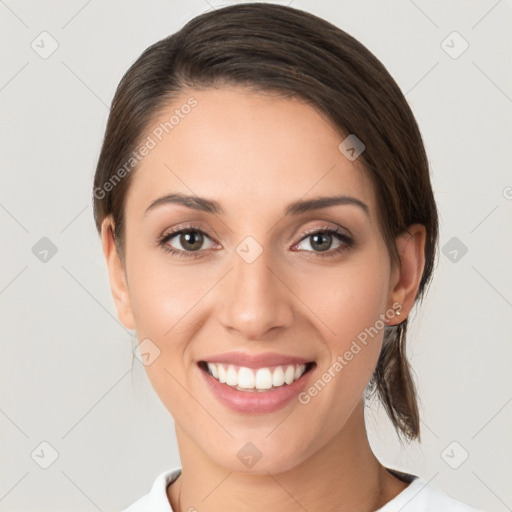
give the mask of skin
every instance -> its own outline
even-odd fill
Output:
[[[403,264],[393,267],[380,231],[374,186],[358,160],[350,161],[337,149],[343,138],[324,115],[302,101],[251,91],[238,86],[225,86],[221,89],[187,90],[155,122],[156,126],[193,95],[198,104],[143,160],[134,175],[125,203],[126,261],[119,259],[110,231],[112,220],[108,216],[102,224],[102,238],[112,291],[119,318],[127,328],[136,330],[139,341],[149,338],[160,349],[160,356],[145,369],[156,392],[174,418],[183,474],[166,491],[174,511],[264,510],[283,511],[371,511],[381,507],[408,486],[385,470],[370,449],[363,415],[363,393],[375,368],[382,343],[383,329],[306,405],[294,400],[276,412],[259,415],[238,414],[216,401],[204,382],[196,363],[220,352],[239,350],[252,353],[279,352],[317,362],[309,383],[314,383],[350,345],[355,338],[397,302],[402,304],[401,316],[387,321],[393,325],[405,319],[413,306],[424,265],[425,227],[415,224],[396,240]],[[185,226],[190,220],[206,232],[199,257],[181,258],[165,252],[157,240],[174,227]],[[369,215],[356,205],[338,205],[285,218],[283,211],[291,201],[333,195],[333,191],[355,197],[368,205]],[[326,258],[305,233],[306,229],[327,227],[351,232],[356,244]],[[226,212],[220,216],[169,203],[144,213],[154,199],[173,191],[217,200]],[[264,250],[250,265],[237,254],[236,247],[250,234]],[[263,454],[251,469],[243,465],[236,453],[249,441]],[[177,234],[168,244],[178,250],[187,251]],[[329,252],[345,244],[333,237]]]

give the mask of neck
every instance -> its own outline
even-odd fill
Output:
[[[317,452],[288,471],[277,473],[236,473],[214,464],[176,424],[176,429],[182,465],[182,475],[166,490],[173,512],[184,512],[190,510],[199,510],[203,512],[216,512],[224,510],[243,510],[249,512],[268,510],[275,512],[287,512],[300,509],[315,512],[376,511],[409,485],[397,479],[382,466],[374,455],[369,444],[364,423],[364,412],[362,402],[353,413],[344,427]]]

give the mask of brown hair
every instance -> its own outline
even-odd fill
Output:
[[[363,45],[347,33],[323,19],[302,10],[273,4],[249,3],[230,6],[204,13],[189,21],[182,29],[147,48],[123,76],[115,93],[94,180],[94,217],[99,233],[104,218],[111,214],[114,222],[114,237],[119,255],[124,260],[124,202],[133,172],[126,172],[126,163],[144,136],[152,120],[184,90],[235,84],[305,100],[322,113],[345,135],[354,134],[366,145],[358,159],[367,171],[376,188],[381,229],[394,265],[400,262],[394,238],[416,222],[426,227],[425,265],[416,300],[422,299],[432,275],[438,242],[438,217],[429,174],[429,163],[415,118],[403,94],[382,63]],[[407,323],[406,319],[398,326],[386,326],[382,351],[368,387],[369,394],[377,393],[398,433],[410,440],[419,439],[420,423],[416,392],[405,350]],[[124,164],[125,173],[118,173]]]

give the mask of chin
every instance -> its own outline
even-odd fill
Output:
[[[235,450],[229,458],[226,455],[227,450],[209,454],[209,458],[217,464],[229,471],[237,473],[256,474],[278,474],[291,470],[306,459],[306,454],[301,454],[297,452],[297,445],[291,442],[286,451],[272,443],[267,442],[257,443],[245,442],[236,442],[236,445],[240,445],[240,448]],[[233,449],[229,447],[230,453]]]

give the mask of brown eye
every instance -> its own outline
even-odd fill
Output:
[[[309,236],[311,243],[310,242],[311,247],[320,251],[325,251],[329,249],[331,245],[333,240],[333,236],[327,233],[323,232],[321,233],[317,233]]]
[[[174,231],[163,236],[159,243],[162,248],[168,252],[182,256],[196,256],[204,249],[211,248],[213,245],[209,236],[203,231],[197,228],[190,227],[188,228]],[[206,240],[210,240],[210,247],[204,247]]]
[[[309,234],[301,240],[297,247],[306,242],[309,242],[306,247],[306,252],[317,253],[318,256],[333,256],[344,250],[351,248],[354,242],[351,237],[335,229],[321,229]],[[338,242],[338,245],[332,248],[333,242]],[[310,251],[307,247],[308,245],[311,250]]]
[[[189,231],[183,232],[179,235],[179,241],[184,249],[187,250],[196,251],[200,249],[203,244],[204,238],[201,232],[197,231]]]

